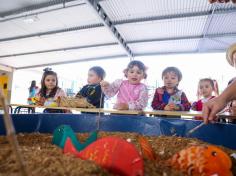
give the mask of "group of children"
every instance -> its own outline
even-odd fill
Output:
[[[89,69],[88,73],[87,84],[78,92],[76,96],[82,96],[86,98],[88,102],[95,106],[97,108],[103,108],[105,96],[109,98],[117,95],[117,99],[114,108],[120,110],[142,110],[147,107],[148,99],[148,89],[146,85],[140,82],[147,77],[146,66],[140,61],[132,60],[124,71],[125,80],[118,79],[111,83],[104,80],[106,74],[103,68],[96,66]],[[191,105],[187,97],[183,91],[178,89],[178,85],[182,78],[182,73],[177,67],[167,67],[162,73],[162,78],[165,85],[156,89],[151,105],[154,110],[179,111],[187,111],[191,110],[201,111],[204,103],[213,98],[213,91],[217,96],[218,92],[217,87],[214,80],[207,78],[199,80],[198,92],[199,100],[195,102]],[[58,86],[58,78],[56,73],[50,69],[46,68],[44,71],[41,82],[41,87],[36,95],[38,97],[40,106],[41,105],[47,106],[53,103],[57,102],[58,97],[62,97],[66,96],[65,92],[60,88]],[[31,91],[37,91],[30,87]]]

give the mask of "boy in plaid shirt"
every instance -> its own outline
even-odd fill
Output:
[[[156,89],[154,97],[152,103],[152,108],[156,110],[179,111],[189,111],[189,110],[191,106],[184,92],[178,89],[178,85],[182,78],[182,74],[178,68],[174,67],[167,67],[162,73],[162,78],[164,82],[164,86]]]

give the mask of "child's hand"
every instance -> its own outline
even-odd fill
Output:
[[[104,90],[105,89],[106,90],[109,86],[110,85],[109,82],[105,81],[101,81],[100,84],[102,89]]]
[[[171,111],[172,109],[168,103],[164,108],[165,111]]]
[[[129,108],[128,104],[124,103],[120,103],[116,104],[116,109],[119,110],[128,110]]]
[[[173,103],[170,103],[171,108],[174,110],[180,110],[180,107],[177,105]]]
[[[39,106],[44,106],[45,100],[47,100],[43,97],[39,97],[39,99],[34,103]]]
[[[164,109],[164,110],[171,111],[179,110],[179,107],[173,103],[170,103],[166,105]]]

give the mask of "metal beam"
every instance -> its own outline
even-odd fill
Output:
[[[38,37],[47,35],[51,35],[55,34],[68,32],[81,30],[86,29],[101,27],[103,27],[103,24],[99,23],[97,24],[93,24],[84,26],[80,26],[68,28],[62,29],[51,31],[44,32],[31,34],[27,35],[17,36],[13,37],[5,38],[0,39],[0,42],[4,42],[14,40],[23,39],[33,37]]]
[[[117,55],[115,56],[107,56],[103,57],[91,58],[75,60],[60,62],[54,63],[50,63],[38,65],[29,66],[21,67],[17,67],[15,68],[16,70],[25,69],[40,67],[42,67],[54,65],[68,64],[73,63],[87,62],[90,61],[103,60],[116,59],[123,58],[127,58],[127,55]],[[198,54],[215,53],[222,53],[225,51],[223,50],[216,50],[206,51],[208,52],[203,51],[199,52],[198,50],[193,50],[195,51],[188,51],[182,52],[184,51],[179,52],[175,52],[161,53],[153,52],[155,53],[148,53],[136,54],[135,57],[151,56],[164,55],[169,55],[186,54],[194,54],[198,53]]]
[[[48,50],[37,51],[31,52],[20,53],[5,55],[0,55],[0,60],[1,58],[12,57],[22,56],[29,55],[37,54],[48,53],[54,52],[65,51],[76,50],[80,49],[84,49],[98,47],[111,46],[118,45],[118,43],[107,43],[103,44],[89,45],[82,46],[70,47],[64,48],[60,48]]]
[[[135,57],[151,56],[166,55],[172,55],[187,54],[197,54],[195,53],[200,54],[215,53],[222,53],[226,51],[224,50],[212,50],[205,52],[207,51],[203,51],[193,50],[194,51],[189,51],[173,52],[158,52],[148,53],[136,54]]]
[[[124,20],[114,21],[113,24],[116,25],[120,25],[132,23],[146,22],[153,21],[158,21],[172,19],[186,18],[191,17],[198,17],[211,15],[212,11],[204,11],[200,12],[190,13],[179,14],[169,15],[161,16],[145,17],[133,19]],[[216,15],[232,13],[236,13],[236,7],[233,7],[235,8],[225,10],[223,9],[219,9],[215,10],[214,14]]]
[[[104,26],[108,29],[117,41],[122,48],[123,48],[130,59],[133,59],[133,54],[131,50],[126,43],[125,40],[119,32],[111,20],[100,5],[99,5],[97,0],[85,0],[85,1],[88,5],[94,12],[102,22]]]
[[[79,1],[77,0],[52,0],[54,1],[49,1],[44,3],[33,5],[27,6],[22,8],[16,9],[14,9],[10,11],[2,13],[0,13],[0,17],[4,18],[5,17],[9,16],[16,15],[26,12],[32,11],[34,10],[38,10],[44,8],[51,7],[49,6],[54,6],[60,4],[66,5],[64,4],[66,3],[75,1]]]
[[[204,40],[206,37],[208,31],[211,25],[212,20],[213,20],[214,15],[217,5],[215,4],[214,3],[211,7],[211,14],[209,15],[208,16],[205,24],[203,30],[203,36],[198,43],[198,50],[200,51],[202,47]]]
[[[132,44],[141,43],[156,42],[170,41],[181,40],[194,39],[198,39],[202,37],[203,36],[200,35],[196,36],[185,36],[181,37],[167,38],[163,38],[149,39],[137,40],[127,41],[127,44]]]
[[[52,65],[56,65],[67,64],[73,63],[86,62],[99,60],[112,59],[125,58],[123,57],[127,58],[127,55],[118,55],[114,56],[109,56],[101,57],[91,58],[83,59],[75,60],[67,61],[52,63],[43,64],[39,65],[28,66],[22,67],[16,67],[15,69],[19,70],[20,69],[26,69],[38,67],[43,67]]]
[[[127,41],[127,44],[145,43],[150,42],[156,42],[171,41],[180,40],[197,39],[202,39],[204,36],[202,35],[198,35],[196,36],[186,36],[182,37],[168,38],[164,38],[152,39],[136,40],[131,41]],[[221,34],[209,34],[205,35],[205,39],[206,38],[210,39],[214,38],[227,37],[236,37],[236,33],[225,33]]]

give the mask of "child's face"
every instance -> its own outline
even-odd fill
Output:
[[[88,77],[87,80],[88,84],[97,84],[101,82],[101,78],[92,70],[91,69],[88,73]]]
[[[137,67],[138,66],[133,66],[133,67],[128,69],[127,74],[127,78],[130,84],[139,84],[144,77],[144,72]]]
[[[178,83],[179,83],[178,76],[173,72],[167,72],[163,77],[163,79],[165,87],[169,88],[173,88],[177,87]]]
[[[45,78],[44,82],[47,89],[50,90],[51,90],[55,88],[57,83],[56,76],[52,75],[47,75]]]
[[[211,97],[212,95],[213,89],[209,81],[201,81],[199,85],[199,87],[200,95],[201,95],[205,98]]]

